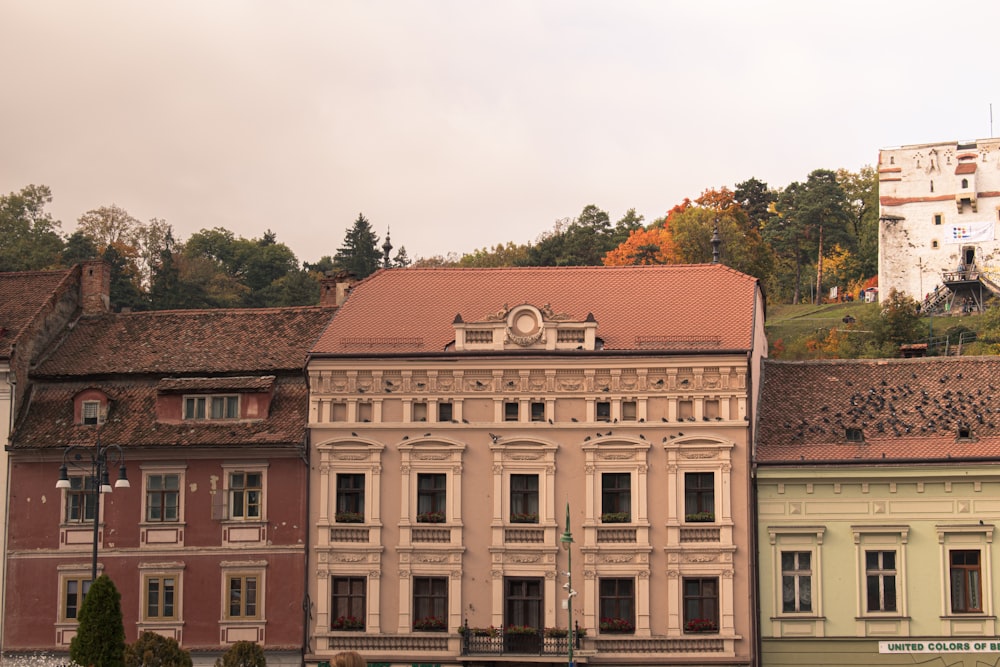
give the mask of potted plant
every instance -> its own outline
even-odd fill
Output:
[[[685,515],[685,520],[688,522],[715,522],[715,517],[714,512],[704,511]]]
[[[417,514],[416,522],[423,523],[443,523],[446,518],[445,513],[440,511],[426,511]]]
[[[335,516],[335,521],[339,523],[363,523],[365,519],[363,513],[351,511],[338,511]]]
[[[544,629],[544,636],[547,638],[564,638],[568,636],[569,632],[568,628],[554,627],[548,627]]]
[[[472,627],[463,625],[459,627],[458,632],[462,635],[468,634],[469,636],[478,637],[495,637],[499,636],[499,631],[495,626],[483,627]]]
[[[446,630],[447,624],[444,619],[434,616],[428,616],[414,621],[413,629],[419,631],[426,631],[437,632]]]
[[[340,616],[332,622],[331,627],[332,630],[364,630],[364,624],[363,620],[353,616]]]
[[[629,633],[634,632],[634,624],[631,620],[618,617],[601,617],[599,624],[599,628],[601,632],[616,633]]]
[[[518,512],[516,513],[511,513],[510,518],[510,523],[538,523],[538,516],[537,512]]]
[[[601,523],[626,523],[630,521],[630,512],[606,512],[601,515]]]
[[[718,625],[715,620],[701,618],[688,620],[685,625],[685,632],[690,633],[713,633],[718,632]]]

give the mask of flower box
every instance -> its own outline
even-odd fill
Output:
[[[338,523],[363,523],[365,520],[364,514],[359,512],[347,511],[338,511],[335,516],[335,521]]]
[[[432,631],[437,632],[446,630],[447,624],[445,620],[441,618],[433,616],[417,619],[413,625],[413,629],[417,631]]]
[[[538,654],[541,649],[541,635],[539,629],[528,626],[507,626],[504,630],[504,651],[511,653]]]
[[[544,636],[548,638],[563,638],[568,637],[569,631],[567,628],[555,627],[549,627],[544,629]]]
[[[498,637],[500,633],[498,629],[494,626],[484,627],[478,627],[460,626],[458,629],[459,634],[464,635],[468,634],[469,636],[478,637]]]
[[[533,512],[529,513],[512,513],[510,516],[510,523],[527,523],[538,524],[538,514]]]
[[[601,519],[602,523],[626,523],[630,522],[630,513],[626,512],[606,512],[601,515]]]
[[[538,629],[530,626],[516,625],[506,626],[504,630],[504,634],[509,636],[512,635],[538,635]]]
[[[688,514],[684,517],[686,522],[715,522],[715,516],[713,512],[702,511],[697,513]]]
[[[711,619],[691,619],[685,623],[685,632],[690,633],[718,633],[718,626],[717,622]]]
[[[613,618],[605,617],[600,619],[599,628],[601,632],[616,633],[631,633],[635,631],[634,623],[630,620],[622,618]]]
[[[428,511],[417,514],[416,519],[418,523],[443,523],[446,519],[445,513],[438,511]]]
[[[353,616],[340,616],[332,622],[331,627],[332,630],[344,630],[355,631],[364,629],[364,622],[363,620]]]

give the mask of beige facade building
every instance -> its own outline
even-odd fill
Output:
[[[879,266],[879,290],[884,298],[893,288],[920,301],[929,295],[928,301],[939,308],[966,305],[980,306],[984,297],[999,289],[998,256],[1000,245],[996,238],[996,227],[1000,213],[1000,139],[992,138],[975,141],[916,144],[880,150],[878,167],[880,209]]]
[[[759,363],[766,352],[762,295],[756,280],[720,265],[693,266],[387,270],[356,284],[310,355],[310,462],[309,615],[307,665],[328,661],[338,650],[359,650],[371,664],[567,663],[569,612],[584,635],[573,640],[575,662],[598,664],[741,665],[754,663],[754,572],[748,467]]]

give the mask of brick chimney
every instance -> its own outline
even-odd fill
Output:
[[[329,277],[329,275],[321,280],[321,287],[320,306],[326,307],[341,306],[346,300],[351,288],[357,281],[355,276],[351,272],[345,271],[341,271]]]
[[[109,264],[102,260],[91,260],[82,263],[81,282],[81,303],[84,315],[95,315],[110,312],[110,290],[111,268]]]

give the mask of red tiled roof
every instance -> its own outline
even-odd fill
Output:
[[[757,290],[757,279],[721,265],[685,265],[612,267],[540,267],[476,269],[433,268],[381,270],[356,285],[312,351],[319,355],[366,355],[442,353],[455,336],[453,323],[457,314],[467,322],[479,321],[505,308],[527,303],[539,307],[549,304],[552,310],[582,322],[591,312],[598,323],[597,336],[603,340],[605,351],[660,350],[682,351],[747,350],[752,348]]]
[[[249,391],[256,392],[267,391],[274,384],[275,376],[247,377],[243,376],[233,377],[185,378],[169,378],[161,379],[157,384],[157,391],[163,393],[170,393],[190,391]]]
[[[93,444],[99,432],[102,444],[117,444],[123,447],[212,447],[298,447],[303,444],[308,416],[308,393],[304,378],[300,377],[277,378],[268,418],[260,420],[163,423],[156,421],[156,382],[116,381],[97,384],[85,382],[46,383],[33,388],[27,401],[27,408],[11,439],[11,449],[18,450],[62,448],[70,444]],[[81,390],[99,386],[113,401],[106,422],[100,426],[74,424],[73,399]]]
[[[971,174],[976,172],[977,168],[977,163],[961,163],[957,165],[955,172],[956,175]]]
[[[0,358],[8,358],[11,353],[11,345],[18,334],[33,318],[46,301],[52,296],[62,282],[66,279],[72,270],[40,271],[0,273]]]
[[[798,362],[765,361],[755,458],[760,463],[911,461],[1000,458],[1000,357],[917,358],[913,359],[845,360]],[[846,429],[862,429],[864,442],[846,442]],[[959,426],[971,428],[971,438],[957,438]]]
[[[63,340],[52,348],[33,373],[35,378],[148,373],[164,375],[183,374],[209,375],[215,373],[265,374],[275,370],[295,370],[304,368],[306,354],[330,319],[335,309],[316,307],[164,311],[103,315],[80,319]]]

